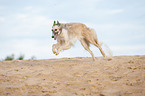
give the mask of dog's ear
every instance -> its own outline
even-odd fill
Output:
[[[56,21],[54,21],[53,26],[57,25],[56,24]]]
[[[57,25],[61,26],[60,25],[59,20],[58,22],[57,20]]]

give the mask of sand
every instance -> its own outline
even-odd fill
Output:
[[[97,59],[94,63],[91,58],[84,57],[68,58],[57,59],[39,60],[34,60],[12,61],[0,61],[0,96],[145,96],[145,82],[144,84],[145,76],[145,56],[117,56],[112,58],[114,59],[109,61],[108,60],[101,57],[95,58]]]

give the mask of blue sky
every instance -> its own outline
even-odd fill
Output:
[[[52,24],[54,20],[58,20],[63,23],[74,22],[80,22],[85,24],[91,28],[95,29],[99,40],[107,44],[113,52],[114,56],[123,55],[145,55],[145,0],[70,0],[22,0],[0,0],[0,59],[4,58],[8,55],[15,54],[17,58],[20,54],[24,54],[26,59],[31,58],[31,56],[35,56],[38,59],[63,58],[61,57],[89,57],[91,56],[88,52],[84,50],[79,41],[75,45],[75,46],[68,50],[62,52],[57,56],[54,55],[51,50],[52,48],[52,44],[57,43],[51,37],[51,30]],[[91,46],[91,49],[96,56],[102,56],[99,51],[95,46]]]

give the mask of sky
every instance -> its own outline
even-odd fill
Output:
[[[0,60],[3,60],[7,56],[13,54],[17,57],[23,54],[26,60],[34,56],[38,59],[66,58],[75,57],[92,57],[82,46],[78,40],[75,46],[68,50],[63,51],[57,56],[52,53],[52,45],[57,42],[51,38],[52,33],[51,30],[54,20],[58,20],[61,23],[79,22],[85,24],[89,27],[95,29],[99,40],[103,42],[109,46],[113,53],[113,56],[128,55],[145,55],[145,0],[0,0]],[[92,44],[90,48],[96,57],[102,56],[98,49],[94,46]]]

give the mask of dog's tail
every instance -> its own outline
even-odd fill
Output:
[[[106,56],[108,59],[108,60],[112,60],[112,55],[113,57],[111,49],[109,48],[107,44],[103,43],[102,41],[98,41],[97,35],[95,30],[93,29],[91,29],[92,33],[93,33],[93,37],[97,45],[98,44],[99,44],[104,52],[105,52]]]
[[[93,29],[91,29],[92,34],[94,39],[96,43],[98,43],[97,40],[98,42],[96,31]]]
[[[99,41],[99,44],[105,53],[108,60],[112,60],[113,54],[111,50],[108,46],[108,45],[104,43],[101,41]]]

